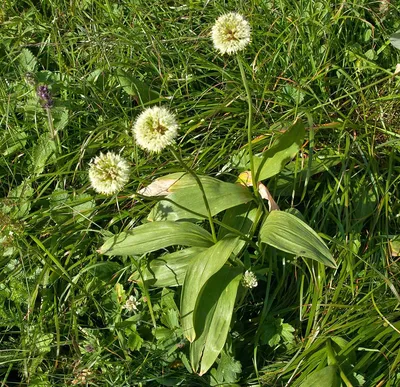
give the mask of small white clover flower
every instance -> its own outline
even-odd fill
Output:
[[[158,153],[167,146],[173,143],[175,138],[178,134],[179,126],[174,115],[167,108],[155,106],[156,107],[148,108],[139,115],[133,127],[133,132],[137,142],[140,147],[149,151]]]
[[[141,302],[137,301],[136,297],[135,297],[131,295],[122,307],[124,309],[125,309],[130,312],[136,312],[138,309],[138,305],[140,305],[140,303]]]
[[[257,287],[258,285],[257,277],[255,275],[252,271],[246,270],[242,279],[242,284],[244,287],[251,288]]]
[[[83,384],[87,385],[87,384],[93,373],[93,372],[88,369],[84,369],[77,373],[75,379],[70,383],[73,385],[83,385]]]
[[[106,155],[101,153],[91,161],[89,168],[89,176],[90,182],[94,190],[105,195],[111,195],[116,193],[122,189],[129,179],[130,168],[128,162],[120,156],[109,151]]]
[[[214,46],[222,55],[226,53],[230,55],[242,50],[250,43],[251,28],[247,20],[242,15],[232,12],[223,15],[218,18],[213,26],[211,35]]]

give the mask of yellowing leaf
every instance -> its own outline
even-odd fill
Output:
[[[207,218],[207,213],[202,192],[193,176],[185,174],[167,189],[170,193],[167,197],[168,200],[161,200],[155,205],[148,216],[148,220],[152,221],[169,220],[198,220]],[[198,176],[203,186],[212,216],[213,216],[229,208],[245,203],[250,202],[253,198],[250,190],[238,184],[224,182],[217,179],[206,176]]]
[[[139,190],[138,194],[148,197],[165,196],[170,194],[172,186],[183,176],[183,173],[178,173],[169,175],[157,179],[147,186]]]

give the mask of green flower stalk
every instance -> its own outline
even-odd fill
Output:
[[[91,185],[96,192],[108,195],[115,194],[121,190],[129,180],[130,168],[128,162],[118,155],[108,151],[107,155],[100,153],[91,163],[89,169],[89,177]]]
[[[238,52],[244,50],[251,41],[251,28],[247,20],[241,15],[235,12],[230,12],[219,17],[212,28],[212,32],[211,35],[214,46],[221,54],[229,54],[227,55],[237,54],[237,59],[240,70],[242,81],[246,91],[249,112],[247,125],[248,129],[248,146],[252,183],[255,194],[258,195],[257,188],[252,148],[252,103],[250,90],[247,81],[242,61]]]
[[[258,191],[256,177],[256,173],[254,163],[252,145],[252,126],[253,108],[251,94],[249,86],[246,78],[245,71],[243,66],[241,57],[237,54],[237,59],[239,66],[243,84],[245,88],[246,92],[248,108],[247,135],[248,133],[248,149],[249,155],[251,176],[251,180],[255,195],[258,195]]]

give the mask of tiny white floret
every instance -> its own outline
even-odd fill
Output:
[[[251,288],[257,287],[258,285],[257,277],[255,275],[252,271],[246,270],[246,271],[243,276],[242,280],[242,284],[244,287]]]
[[[136,297],[135,297],[131,295],[122,307],[124,309],[125,309],[130,312],[134,312],[138,311],[138,305],[140,305],[140,303],[141,302],[137,301]]]

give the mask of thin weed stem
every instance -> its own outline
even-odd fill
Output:
[[[60,156],[62,153],[60,140],[57,132],[54,127],[52,114],[51,113],[51,108],[45,108],[47,115],[48,122],[51,139],[56,142],[56,157]]]
[[[144,279],[142,271],[140,265],[139,261],[138,263],[133,257],[132,261],[136,268],[140,276],[142,284],[141,288],[144,294],[149,310],[149,311],[154,328],[157,328],[157,325],[151,301],[150,294],[149,294],[145,279]]]

